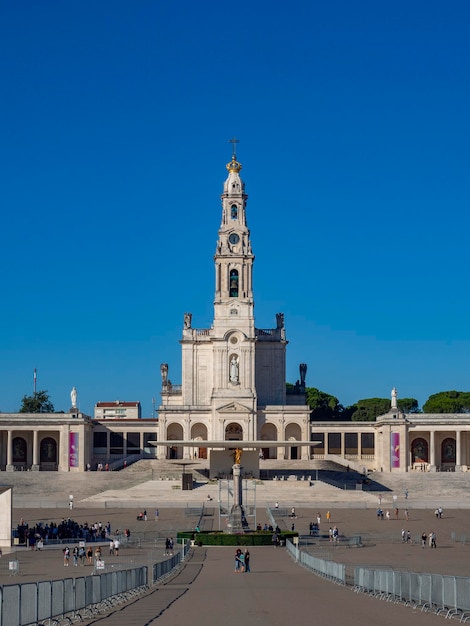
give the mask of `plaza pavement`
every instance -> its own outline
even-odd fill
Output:
[[[432,624],[443,618],[377,600],[327,582],[296,565],[284,549],[269,548],[252,548],[252,573],[244,575],[233,573],[233,548],[198,548],[178,576],[165,585],[157,585],[145,597],[89,622],[110,626],[122,624],[175,624],[189,619],[192,625],[207,624],[285,624],[289,619],[304,625],[314,620],[321,624],[343,623],[352,625],[378,618],[381,624],[395,624],[401,618],[411,624]],[[443,519],[435,519],[434,508],[442,504],[445,495],[430,493],[423,508],[423,496],[417,501],[387,492],[382,495],[382,509],[391,509],[395,502],[399,507],[399,519],[379,520],[376,515],[377,495],[346,492],[324,500],[327,489],[320,501],[309,493],[310,501],[305,503],[305,488],[292,483],[269,483],[264,502],[257,494],[257,521],[263,524],[267,519],[265,504],[278,500],[281,507],[296,507],[297,519],[281,518],[280,525],[290,529],[292,522],[302,535],[307,535],[309,522],[314,521],[318,510],[322,515],[321,534],[327,531],[325,521],[326,509],[332,513],[331,524],[337,525],[342,536],[362,535],[365,548],[349,548],[346,541],[334,548],[325,540],[303,538],[310,550],[322,558],[330,558],[349,565],[373,565],[413,571],[470,576],[469,557],[470,545],[452,542],[451,536],[470,535],[470,500],[463,491],[456,499],[457,508],[444,507]],[[193,528],[197,520],[187,515],[186,506],[205,503],[208,512],[204,520],[217,530],[219,523],[216,507],[206,500],[209,490],[216,499],[218,494],[213,485],[206,485],[190,492],[182,492],[169,481],[157,481],[114,491],[121,494],[121,501],[114,493],[84,494],[83,500],[76,499],[73,512],[66,505],[70,490],[70,485],[50,487],[56,476],[47,475],[49,494],[41,500],[39,507],[30,507],[35,501],[19,488],[14,492],[14,524],[22,517],[30,524],[40,521],[59,521],[64,517],[71,517],[78,522],[110,521],[113,529],[130,528],[132,538],[141,538],[140,547],[125,548],[120,552],[124,565],[147,564],[163,558],[163,541],[166,536],[174,536],[177,530]],[[0,569],[0,584],[60,578],[91,573],[91,566],[64,569],[61,551],[57,547],[34,552],[24,548],[13,548],[12,556],[4,552]],[[438,550],[423,549],[417,544],[401,544],[401,528],[409,529],[414,537],[432,530],[437,534]],[[17,576],[9,576],[6,564],[11,557],[19,560],[20,570]],[[142,502],[147,503],[148,521],[139,523],[136,519]],[[113,567],[113,557],[108,557],[106,541],[102,550],[108,567]],[[410,520],[404,521],[404,506],[409,508]],[[159,520],[154,521],[154,508],[159,507]]]

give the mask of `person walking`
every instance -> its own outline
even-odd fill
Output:
[[[69,565],[70,554],[70,550],[68,546],[66,546],[63,550],[64,562],[64,566],[68,567]]]
[[[427,536],[425,532],[423,532],[421,536],[421,542],[422,548],[425,548],[426,546]]]

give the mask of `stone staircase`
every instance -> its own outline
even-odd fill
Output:
[[[68,506],[69,495],[73,494],[75,503],[84,506],[143,506],[150,509],[154,506],[176,506],[203,505],[209,495],[214,503],[220,498],[219,483],[207,481],[208,462],[204,460],[189,462],[183,466],[181,461],[142,460],[121,471],[73,473],[64,474],[53,472],[17,472],[0,474],[0,483],[12,486],[14,507],[18,506],[43,508]],[[412,472],[405,474],[374,473],[369,476],[373,485],[356,488],[354,483],[358,476],[355,472],[346,472],[335,464],[315,461],[281,461],[269,460],[261,462],[262,471],[278,476],[286,476],[281,480],[256,480],[256,506],[273,506],[277,500],[282,506],[301,506],[310,507],[325,506],[362,507],[375,508],[380,494],[383,508],[417,508],[442,506],[446,508],[470,508],[470,473],[430,473]],[[193,474],[195,489],[188,491],[181,490],[181,476],[184,470]],[[339,487],[321,480],[322,476],[333,476],[338,478]],[[343,481],[352,481],[349,489],[340,488]],[[404,491],[408,490],[409,497],[405,500]]]

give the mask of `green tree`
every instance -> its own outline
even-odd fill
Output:
[[[44,390],[40,391],[34,392],[32,396],[23,395],[21,406],[19,410],[20,413],[54,413],[54,407],[52,403],[49,398],[48,392]]]
[[[377,417],[386,413],[389,411],[391,404],[390,399],[386,398],[371,398],[359,400],[356,404],[356,409],[351,418],[354,421],[375,421]]]
[[[397,402],[399,410],[405,413],[419,413],[421,412],[419,408],[418,400],[414,398],[399,398]]]
[[[444,391],[431,395],[423,406],[423,411],[426,413],[470,413],[470,392],[454,391]]]
[[[312,421],[341,421],[350,420],[352,412],[349,407],[346,410],[336,397],[320,390],[316,388],[306,388],[306,399],[307,403],[312,409],[310,417]]]

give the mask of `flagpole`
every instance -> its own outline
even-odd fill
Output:
[[[34,394],[36,394],[36,389],[37,375],[37,371],[35,367],[34,369],[34,378],[33,376],[34,384]]]

